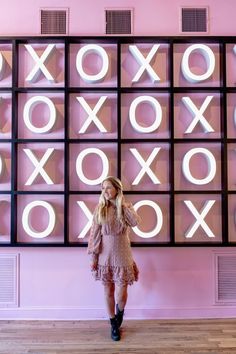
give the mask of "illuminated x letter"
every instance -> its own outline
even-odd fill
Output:
[[[214,130],[208,122],[203,115],[204,112],[208,106],[213,97],[214,96],[207,96],[202,105],[200,109],[198,109],[189,97],[182,97],[182,100],[185,105],[194,116],[195,114],[195,116],[192,122],[189,126],[185,133],[192,133],[193,129],[194,129],[198,122],[203,126],[205,134],[206,133],[214,132]]]
[[[150,166],[156,156],[161,148],[154,148],[152,152],[148,158],[147,161],[144,161],[144,160],[137,150],[138,149],[132,148],[130,150],[131,152],[136,158],[140,164],[142,168],[139,173],[136,177],[132,184],[133,185],[138,185],[138,184],[145,173],[147,173],[155,185],[156,184],[160,184],[160,182],[149,166]]]
[[[87,207],[85,203],[82,201],[77,201],[77,203],[81,208],[88,219],[88,221],[84,228],[83,229],[80,233],[78,237],[79,238],[84,238],[91,227],[92,225],[92,221],[93,215]]]
[[[39,173],[43,177],[47,184],[54,184],[46,172],[43,168],[43,167],[54,150],[54,148],[48,148],[41,160],[39,162],[37,159],[30,149],[23,149],[26,154],[29,158],[35,167],[35,169],[25,184],[26,185],[31,185]]]
[[[133,82],[138,82],[140,78],[146,69],[148,73],[153,82],[160,81],[160,79],[153,69],[150,65],[150,63],[153,57],[156,53],[160,45],[161,44],[154,44],[152,48],[145,59],[143,55],[137,47],[136,45],[131,45],[130,44],[129,49],[135,58],[141,65],[141,66],[132,81]]]
[[[108,96],[101,96],[99,100],[92,111],[91,107],[88,104],[83,97],[76,97],[76,98],[88,114],[88,118],[87,119],[84,123],[82,127],[79,132],[79,133],[83,134],[91,123],[92,121],[96,125],[101,132],[107,132],[107,131],[96,115],[105,101],[107,97]]]
[[[214,234],[204,220],[205,217],[215,202],[215,200],[210,200],[206,202],[200,214],[198,211],[195,207],[191,201],[184,201],[184,202],[196,219],[196,221],[187,232],[185,235],[186,238],[192,238],[194,234],[200,225],[203,228],[207,235],[207,236],[211,238],[216,236]]]
[[[55,80],[50,73],[44,64],[49,58],[49,54],[54,50],[55,46],[55,44],[49,44],[41,56],[42,57],[39,57],[31,45],[25,45],[26,48],[36,63],[34,67],[27,77],[25,81],[31,82],[36,81],[39,75],[40,75],[40,70],[44,74],[48,81],[52,82],[56,81]]]

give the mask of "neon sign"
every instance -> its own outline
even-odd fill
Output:
[[[226,66],[223,72],[220,60],[222,39],[214,40],[203,38],[192,41],[181,39],[159,39],[145,38],[141,41],[127,38],[87,38],[35,39],[16,39],[0,40],[0,110],[2,121],[0,128],[0,208],[1,214],[0,245],[85,245],[91,225],[93,211],[98,199],[101,181],[109,174],[118,175],[123,181],[126,197],[140,213],[143,223],[132,230],[131,239],[136,244],[158,245],[195,244],[223,245],[235,242],[236,188],[236,177],[232,166],[236,159],[236,117],[234,80],[229,73],[234,73],[236,46],[230,38],[226,44]],[[223,225],[227,225],[228,235],[223,229]]]

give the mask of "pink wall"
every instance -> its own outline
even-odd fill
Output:
[[[0,24],[1,35],[36,35],[40,34],[40,8],[55,7],[69,8],[69,35],[104,35],[105,25],[104,8],[134,8],[134,34],[143,36],[146,35],[155,35],[168,36],[180,34],[180,22],[179,17],[180,11],[180,7],[186,6],[208,6],[209,10],[210,30],[209,35],[235,35],[235,18],[234,14],[235,0],[228,0],[224,2],[221,0],[189,0],[184,2],[180,0],[145,0],[145,6],[143,0],[104,0],[100,1],[88,0],[23,0],[20,2],[17,0],[1,1]]]
[[[215,302],[216,279],[215,274],[215,253],[236,254],[235,248],[228,249],[207,247],[208,248],[151,248],[134,248],[134,256],[140,268],[140,281],[130,289],[126,315],[131,318],[180,318],[203,317],[232,317],[236,315],[236,305],[219,304]],[[4,248],[0,250],[0,254],[19,254],[19,306],[15,308],[8,307],[0,309],[0,318],[48,318],[61,319],[106,318],[106,313],[104,308],[102,288],[100,284],[93,281],[89,269],[89,262],[85,248],[42,248]],[[111,7],[134,7],[134,34],[143,36],[148,35],[161,35],[170,36],[179,35],[179,8],[184,5],[182,1],[138,0],[120,1],[110,0],[99,1],[65,0],[24,0],[20,2],[16,0],[1,1],[0,22],[0,32],[2,36],[13,35],[38,35],[40,30],[39,19],[39,9],[47,7],[68,7],[70,20],[69,27],[69,35],[104,35],[104,8]],[[209,35],[235,35],[235,10],[235,0],[222,1],[206,0],[192,1],[188,0],[186,6],[209,6],[210,24],[210,30]],[[19,11],[22,7],[24,3],[24,11]]]

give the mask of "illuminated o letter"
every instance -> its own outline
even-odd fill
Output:
[[[27,101],[24,107],[23,116],[25,124],[30,131],[41,134],[42,133],[46,133],[50,131],[54,125],[56,120],[56,111],[55,107],[53,103],[48,97],[44,96],[34,96]],[[43,127],[39,128],[34,126],[31,122],[31,118],[33,109],[40,103],[45,103],[48,107],[50,112],[49,119],[48,123]]]
[[[181,66],[182,72],[186,80],[190,82],[196,82],[203,81],[207,79],[211,76],[214,71],[215,67],[215,57],[213,52],[207,45],[201,44],[193,44],[187,48],[183,55]],[[189,66],[189,58],[193,51],[199,51],[205,59],[205,60],[207,64],[207,70],[205,73],[201,75],[193,74]]]
[[[136,226],[132,228],[135,233],[139,236],[143,238],[151,238],[156,236],[160,231],[163,225],[163,215],[160,207],[154,201],[148,200],[141,200],[134,205],[134,209],[137,211],[141,206],[149,206],[153,208],[156,214],[157,218],[157,222],[155,227],[152,231],[148,232],[144,232],[140,231],[138,227]]]
[[[22,224],[25,231],[28,235],[34,238],[44,238],[50,235],[53,230],[55,226],[55,213],[53,207],[48,202],[44,201],[41,201],[37,200],[39,201],[34,201],[28,204],[24,209],[22,216]],[[38,232],[34,230],[31,224],[29,219],[29,215],[32,209],[39,206],[40,206],[44,208],[48,211],[49,217],[49,222],[47,227],[44,231],[40,232]]]
[[[76,171],[78,176],[82,182],[88,185],[97,185],[101,183],[107,177],[109,170],[109,166],[108,159],[104,152],[101,150],[97,148],[88,148],[79,153],[76,162]],[[83,159],[90,154],[95,154],[99,156],[101,158],[102,162],[103,169],[101,175],[97,178],[92,180],[85,177],[82,167]]]
[[[106,75],[108,71],[109,65],[109,59],[105,49],[98,45],[93,44],[89,44],[82,47],[77,54],[76,61],[76,67],[79,74],[82,78],[83,80],[88,82],[91,83],[101,81]],[[98,54],[102,59],[102,68],[98,74],[93,75],[85,73],[84,69],[83,68],[83,61],[84,57],[93,52],[94,52]]]
[[[159,103],[154,97],[148,96],[140,96],[136,98],[135,98],[131,104],[129,112],[129,116],[131,124],[136,131],[143,133],[149,133],[155,131],[160,125],[162,118],[162,111],[161,107]],[[143,127],[138,124],[136,120],[136,109],[139,104],[144,102],[148,102],[152,106],[155,111],[156,117],[155,115],[155,120],[151,126],[147,127]]]
[[[188,181],[194,184],[199,185],[203,185],[208,183],[212,181],[215,176],[216,172],[216,163],[214,155],[208,150],[204,148],[193,148],[185,154],[182,165],[182,168],[184,175]],[[208,167],[208,174],[205,178],[201,179],[197,179],[193,177],[190,171],[190,160],[194,154],[202,154],[207,157]]]

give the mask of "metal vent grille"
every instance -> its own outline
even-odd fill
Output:
[[[131,34],[132,32],[132,11],[130,10],[106,10],[106,34]]]
[[[67,33],[67,11],[65,10],[41,10],[41,34],[57,34],[62,35]]]
[[[182,8],[182,32],[207,32],[207,8]]]
[[[225,254],[227,255],[217,255],[217,266],[216,264],[217,272],[217,301],[220,302],[236,302],[236,255],[231,255]]]
[[[8,255],[0,254],[0,307],[14,307],[18,306],[18,256],[16,255]]]

